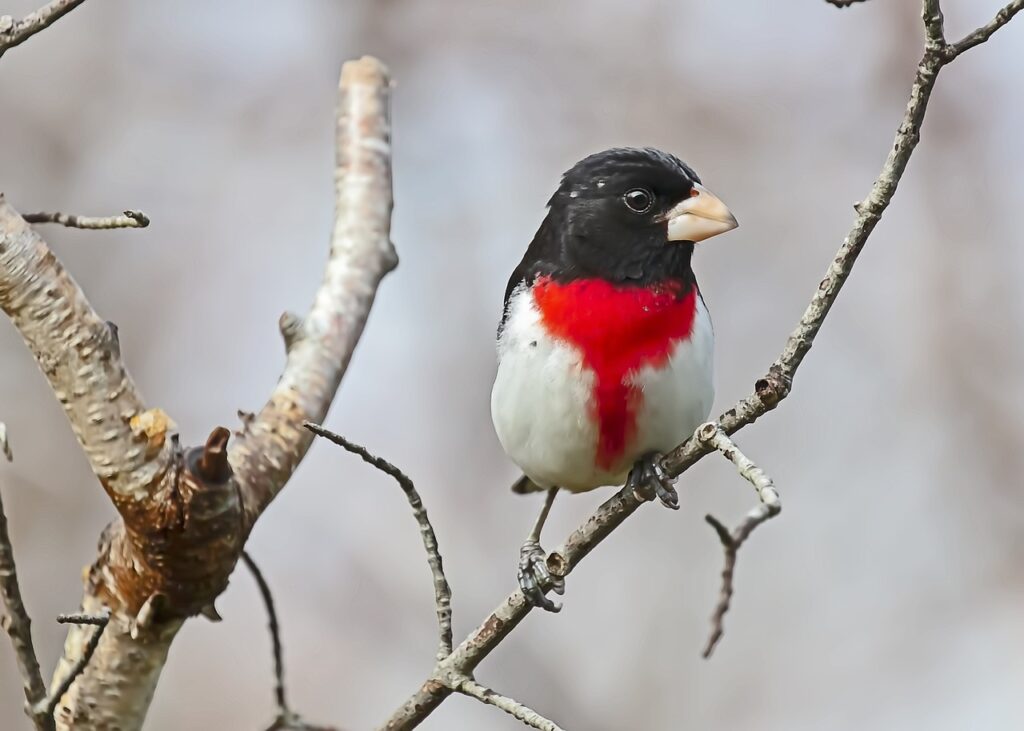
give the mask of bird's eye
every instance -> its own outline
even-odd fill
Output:
[[[640,214],[648,212],[652,208],[654,201],[654,196],[650,191],[639,188],[628,190],[623,197],[624,204],[633,212]]]

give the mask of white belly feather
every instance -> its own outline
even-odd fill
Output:
[[[539,486],[558,486],[571,491],[584,491],[603,485],[622,484],[633,461],[651,451],[666,452],[685,440],[710,413],[713,397],[713,333],[710,318],[702,299],[698,296],[691,338],[677,342],[667,363],[655,368],[648,366],[625,377],[642,395],[636,414],[636,428],[620,463],[611,472],[597,467],[599,429],[591,403],[596,375],[586,366],[580,352],[572,343],[551,337],[541,323],[541,316],[530,289],[521,286],[510,299],[508,316],[498,342],[499,365],[491,399],[492,417],[499,441],[510,458]]]

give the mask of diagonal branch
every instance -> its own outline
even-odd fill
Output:
[[[61,404],[93,470],[116,505],[148,499],[171,463],[171,443],[166,437],[170,422],[162,412],[146,412],[142,398],[122,361],[116,328],[98,316],[79,287],[31,226],[0,195],[0,309],[7,314],[27,344]]]
[[[52,720],[54,712],[61,699],[87,667],[97,648],[104,632],[109,622],[109,612],[99,615],[75,614],[58,616],[58,622],[80,625],[91,625],[95,628],[86,643],[83,651],[60,682],[56,684],[51,693],[34,707],[34,713]]]
[[[471,678],[467,677],[456,678],[452,685],[453,690],[478,700],[486,704],[492,705],[510,715],[527,726],[544,731],[564,731],[561,727],[540,715],[535,711],[521,703],[509,697],[501,695],[486,687],[481,685]]]
[[[89,217],[57,212],[49,213],[43,212],[23,215],[24,220],[32,224],[53,223],[73,228],[97,230],[124,228],[146,228],[151,221],[142,211],[125,210],[122,215],[105,217]]]
[[[287,361],[281,376],[264,408],[246,423],[230,451],[230,461],[242,485],[249,525],[273,499],[292,474],[310,446],[313,435],[302,427],[305,421],[323,422],[365,325],[379,283],[398,263],[389,235],[392,204],[389,100],[391,83],[386,68],[376,59],[366,57],[346,64],[342,69],[337,127],[336,205],[334,229],[324,279],[304,320],[288,313],[282,316],[281,327],[287,346]]]
[[[858,207],[854,223],[815,291],[799,323],[784,345],[783,351],[764,376],[756,382],[753,394],[739,401],[718,418],[717,422],[725,434],[732,434],[755,421],[773,408],[789,394],[793,379],[874,228],[891,201],[912,154],[920,140],[920,133],[929,99],[940,69],[956,57],[946,53],[945,46],[937,48],[929,46],[919,64],[904,117],[897,131],[893,146],[866,199]],[[452,691],[443,681],[444,677],[467,675],[499,644],[507,637],[532,609],[518,589],[504,599],[491,615],[456,648],[391,716],[382,728],[392,731],[411,729],[432,713]],[[564,577],[608,535],[651,497],[623,488],[599,507],[548,559],[549,572]],[[662,459],[661,467],[675,478],[712,451],[713,447],[693,436]],[[927,36],[934,39],[937,26],[931,9],[937,6],[937,0],[922,0]]]
[[[26,16],[22,20],[15,22],[8,16],[0,16],[0,58],[9,49],[18,45],[37,33],[47,28],[57,20],[81,4],[85,0],[52,0],[50,3]]]
[[[998,30],[1007,23],[1019,12],[1024,9],[1024,0],[1013,0],[997,12],[993,20],[969,34],[959,41],[950,45],[948,51],[952,59],[964,52],[986,41]]]
[[[422,540],[433,579],[440,638],[439,647],[436,657],[439,663],[452,653],[452,627],[451,590],[446,578],[436,536],[422,501],[411,479],[395,466],[383,459],[375,456],[364,448],[349,441],[340,435],[325,429],[319,425],[306,422],[305,427],[318,436],[325,438],[362,458],[367,463],[395,479],[406,495],[420,529]]]

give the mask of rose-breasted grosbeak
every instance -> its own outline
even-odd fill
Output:
[[[656,458],[686,439],[709,414],[713,397],[713,334],[711,321],[691,267],[694,244],[738,226],[725,204],[703,187],[695,171],[675,157],[653,149],[619,148],[590,155],[568,170],[548,205],[548,213],[508,283],[498,335],[499,364],[491,400],[492,421],[504,450],[526,475],[512,488],[517,492],[548,491],[543,511],[521,552],[519,582],[530,602],[555,612],[561,607],[545,596],[546,584],[561,594],[565,585],[548,574],[539,541],[542,527],[558,489],[580,492],[629,480],[637,485],[651,484],[666,507],[678,508],[678,498],[669,479],[661,472]]]

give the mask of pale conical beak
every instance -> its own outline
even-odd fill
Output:
[[[666,216],[669,241],[686,241],[699,242],[738,227],[738,222],[723,202],[700,184],[694,184],[691,195],[669,211]]]

